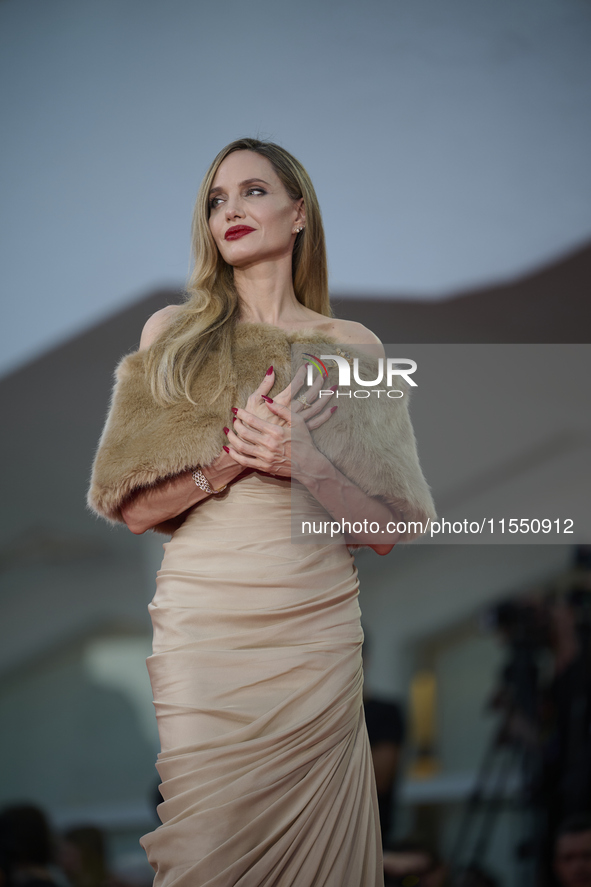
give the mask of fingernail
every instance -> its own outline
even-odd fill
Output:
[[[226,435],[229,433],[229,428],[225,427],[224,426],[223,430]]]
[[[338,405],[334,405],[330,410],[330,413],[334,413],[338,408]]]
[[[238,411],[238,409],[234,407],[233,407],[232,406],[231,411],[236,415]]]
[[[232,422],[235,422],[236,421],[236,417],[235,416],[232,418]]]
[[[264,400],[269,403],[273,403],[273,399],[267,396],[263,395],[261,395]]]
[[[270,375],[273,371],[273,366],[271,365],[266,372],[266,375]]]
[[[230,452],[229,447],[225,445],[223,445],[223,449],[228,453]]]
[[[334,393],[338,389],[338,385],[332,385],[329,390],[333,391]]]

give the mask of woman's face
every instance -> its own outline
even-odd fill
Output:
[[[292,201],[283,184],[266,158],[252,151],[242,150],[230,154],[220,165],[214,178],[209,196],[209,226],[222,257],[232,267],[245,269],[261,262],[276,260],[291,255],[296,236],[295,228],[305,223],[303,199]]]

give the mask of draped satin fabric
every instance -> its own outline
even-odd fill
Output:
[[[162,749],[157,762],[164,802],[158,807],[162,825],[141,840],[156,873],[154,887],[381,887],[383,881],[378,812],[371,758],[362,708],[361,630],[356,567],[345,545],[291,543],[290,481],[252,473],[218,496],[212,496],[195,508],[167,545],[150,610],[154,629],[154,653],[148,660]]]

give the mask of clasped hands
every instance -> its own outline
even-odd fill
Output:
[[[233,428],[225,429],[229,443],[224,449],[236,462],[244,467],[283,477],[301,478],[310,461],[318,452],[309,433],[329,420],[336,407],[332,402],[332,397],[324,398],[318,396],[325,378],[318,375],[305,394],[298,397],[298,393],[304,386],[307,369],[305,365],[298,369],[289,385],[272,399],[267,396],[274,383],[275,375],[271,366],[258,388],[249,396],[245,409],[233,408],[234,415]],[[298,446],[292,446],[295,439]]]

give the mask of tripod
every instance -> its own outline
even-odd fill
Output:
[[[537,710],[538,690],[538,667],[534,654],[536,649],[522,643],[514,643],[510,659],[503,670],[503,690],[501,694],[509,698],[502,701],[503,717],[483,757],[474,786],[465,805],[450,860],[457,887],[469,884],[469,870],[479,869],[486,860],[488,850],[496,829],[500,812],[505,799],[512,798],[535,817],[537,813],[534,798],[541,762],[537,746],[538,738]],[[520,843],[518,854],[521,858],[537,856],[536,837],[540,832],[533,821],[530,826],[530,836]]]

